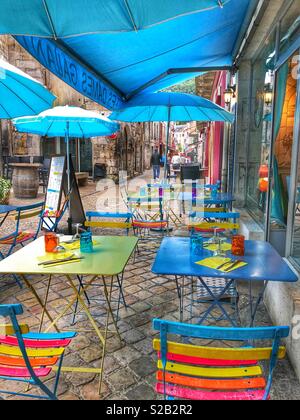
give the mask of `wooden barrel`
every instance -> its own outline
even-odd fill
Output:
[[[13,170],[13,174],[12,183],[14,194],[16,198],[32,199],[36,198],[38,194],[39,184],[39,178],[38,169],[35,167],[26,166],[28,167],[19,167],[15,166]]]

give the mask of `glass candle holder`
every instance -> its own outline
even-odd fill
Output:
[[[93,251],[92,233],[90,232],[84,232],[81,234],[80,241],[80,251],[83,253],[92,253]]]
[[[216,198],[218,194],[218,191],[217,187],[212,187],[211,190],[211,196],[212,198]]]
[[[47,232],[44,236],[45,246],[45,252],[50,253],[56,253],[59,245],[59,239],[57,235],[55,233],[51,232]]]
[[[225,238],[221,238],[219,237],[218,239],[217,248],[213,255],[216,256],[221,257],[225,257],[226,255],[226,251],[224,249],[224,245],[227,241],[227,239]]]
[[[245,237],[242,235],[234,235],[232,238],[232,251],[231,249],[232,255],[239,256],[244,256],[245,254]]]
[[[203,251],[203,239],[201,235],[198,235],[194,233],[194,234],[191,235],[190,241],[190,245],[191,253],[195,255],[201,255]]]

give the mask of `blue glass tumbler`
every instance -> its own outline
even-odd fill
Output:
[[[203,240],[202,236],[194,233],[191,236],[190,241],[190,245],[191,253],[195,255],[201,255],[203,252]]]
[[[81,233],[80,242],[80,251],[83,253],[91,253],[93,252],[93,248],[92,233],[88,231],[86,232]]]
[[[218,191],[217,187],[213,186],[211,189],[211,196],[212,198],[216,198],[218,195]]]

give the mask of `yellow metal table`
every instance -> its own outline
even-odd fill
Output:
[[[92,237],[95,243],[93,253],[88,253],[81,254],[80,250],[72,251],[76,256],[84,257],[79,262],[63,264],[46,267],[39,265],[41,259],[45,257],[44,244],[44,238],[41,237],[15,253],[4,260],[0,261],[0,274],[16,274],[20,276],[31,291],[42,309],[40,331],[43,326],[44,317],[47,316],[51,324],[47,327],[46,332],[53,328],[59,332],[57,325],[58,321],[67,313],[77,300],[86,314],[100,341],[102,348],[102,353],[101,368],[96,371],[100,374],[100,390],[101,388],[104,362],[106,350],[106,343],[108,332],[109,320],[110,314],[111,316],[117,333],[121,341],[117,325],[111,306],[111,298],[114,279],[119,276],[123,276],[127,263],[137,247],[138,241],[137,237],[126,237],[103,236],[99,237]],[[47,309],[47,304],[51,281],[53,276],[60,276],[66,278],[66,282],[75,294],[70,300],[65,309],[54,320]],[[106,324],[104,331],[100,330],[96,322],[82,296],[84,292],[100,278],[104,288],[105,299],[107,306]],[[42,299],[28,277],[28,275],[48,275],[48,285],[45,298]],[[86,276],[91,277],[81,291],[78,291],[76,283],[77,276]],[[64,371],[91,372],[91,369],[71,368],[64,368]],[[72,238],[70,237],[64,237],[63,242]],[[48,254],[50,259],[52,254]]]

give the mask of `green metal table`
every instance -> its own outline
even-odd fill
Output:
[[[103,236],[99,237],[92,237],[95,242],[93,253],[87,254],[81,254],[80,250],[69,251],[84,258],[78,262],[45,267],[39,265],[41,257],[45,256],[44,245],[44,238],[41,237],[2,261],[0,261],[0,274],[16,274],[20,276],[31,291],[42,309],[40,324],[40,331],[43,327],[44,317],[48,317],[50,324],[45,331],[46,332],[53,328],[58,332],[57,322],[67,313],[77,300],[86,314],[93,329],[96,333],[102,346],[102,353],[101,368],[96,371],[100,374],[100,390],[102,381],[104,362],[106,350],[106,344],[110,315],[111,315],[115,328],[120,340],[121,340],[117,325],[112,309],[111,302],[112,290],[115,278],[117,278],[119,283],[120,288],[122,288],[123,275],[128,262],[137,247],[138,241],[137,237],[128,237]],[[96,322],[82,296],[85,291],[96,282],[97,279],[101,279],[104,289],[105,300],[107,304],[107,308],[106,325],[104,331],[101,332]],[[48,298],[51,282],[53,276],[60,276],[65,277],[67,283],[72,290],[74,295],[61,313],[54,320],[47,308]],[[48,275],[48,284],[45,299],[41,298],[27,275]],[[87,276],[91,277],[81,291],[78,290],[75,278],[79,276]],[[91,372],[91,369],[71,368],[65,368],[64,371]],[[71,237],[63,237],[61,242],[71,239]],[[118,276],[122,276],[121,281]]]

